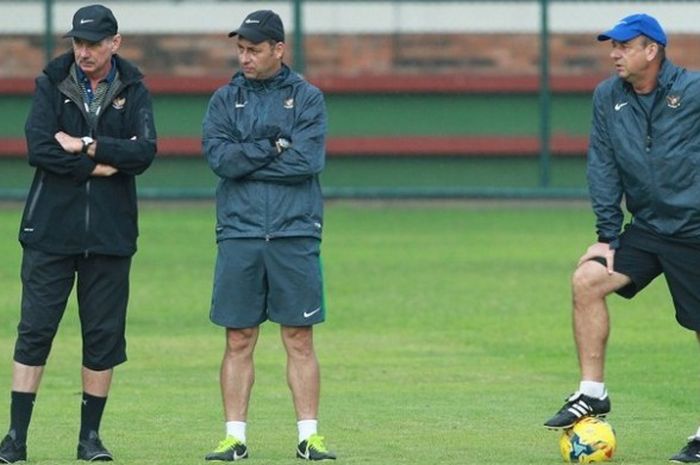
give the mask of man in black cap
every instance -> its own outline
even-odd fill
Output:
[[[238,59],[241,68],[228,85],[218,89],[211,99],[203,124],[203,149],[211,168],[220,178],[217,194],[217,235],[218,251],[210,319],[226,329],[226,344],[220,375],[226,425],[226,437],[205,460],[233,461],[249,457],[246,442],[246,417],[254,378],[253,353],[261,324],[268,319],[281,325],[281,335],[287,354],[287,376],[296,412],[298,432],[297,457],[306,460],[335,459],[335,455],[328,451],[317,429],[320,382],[319,368],[313,345],[313,326],[325,319],[319,256],[322,224],[322,198],[318,176],[324,166],[325,154],[326,112],[322,93],[283,63],[285,48],[283,24],[279,16],[268,9],[250,13],[238,29],[228,35],[237,38]]]
[[[72,51],[53,59],[36,80],[36,90],[25,128],[29,163],[36,168],[20,227],[19,239],[23,247],[21,315],[14,354],[9,432],[0,444],[0,464],[26,460],[26,439],[34,402],[50,349],[69,296],[77,277],[77,295],[83,340],[81,422],[77,452],[78,460],[107,461],[113,457],[100,441],[99,428],[112,378],[113,367],[126,360],[125,326],[131,259],[136,250],[137,220],[135,177],[149,167],[156,153],[156,139],[150,94],[142,83],[143,76],[135,66],[116,55],[122,41],[116,19],[109,9],[101,5],[91,5],[78,9],[73,19],[73,28],[64,36],[72,38]]]
[[[617,75],[602,82],[595,90],[593,118],[588,155],[588,180],[593,209],[597,219],[597,240],[580,258],[572,279],[574,335],[577,347],[581,379],[578,390],[568,398],[563,406],[544,426],[551,428],[569,428],[584,416],[606,416],[612,408],[604,381],[605,350],[610,329],[606,297],[613,292],[630,299],[658,276],[664,274],[672,296],[677,322],[700,337],[700,137],[697,126],[700,103],[700,75],[675,66],[665,55],[668,38],[656,19],[646,14],[634,14],[624,18],[611,29],[598,36],[598,41],[611,41],[610,55]],[[683,463],[700,463],[700,428],[683,449],[670,460]],[[623,197],[632,220],[623,228],[624,215],[621,205]]]

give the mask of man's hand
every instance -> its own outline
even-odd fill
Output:
[[[117,173],[118,171],[116,168],[110,165],[97,163],[91,175],[91,176],[98,177],[108,177],[113,175]]]
[[[81,138],[71,136],[61,130],[55,134],[55,138],[60,144],[64,151],[71,153],[77,154],[81,152],[83,145]]]
[[[275,144],[278,154],[280,154],[290,147],[291,147],[291,143],[288,139],[281,137],[275,140]]]
[[[614,261],[615,249],[612,249],[608,243],[598,242],[588,247],[587,251],[580,258],[577,266],[579,266],[586,261],[596,257],[603,257],[606,261],[607,274],[612,275],[614,270]]]

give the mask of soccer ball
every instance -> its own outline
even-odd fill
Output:
[[[565,430],[562,434],[559,443],[561,452],[564,462],[571,463],[590,463],[607,461],[611,459],[616,447],[616,440],[615,433],[610,424],[600,419],[593,417],[585,417],[573,425],[573,427]]]

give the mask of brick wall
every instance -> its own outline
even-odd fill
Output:
[[[397,34],[393,35],[319,35],[306,37],[307,74],[315,76],[328,75],[361,76],[371,74],[431,74],[536,75],[539,70],[539,37],[533,34]],[[235,41],[218,35],[126,35],[124,39],[121,54],[137,63],[146,74],[153,76],[230,76],[236,67]],[[551,71],[553,75],[605,75],[612,71],[608,56],[609,44],[596,42],[591,35],[558,35],[551,35]],[[44,57],[42,38],[37,36],[6,36],[0,36],[0,78],[33,77],[42,69]],[[675,35],[670,38],[669,57],[677,64],[693,69],[700,69],[700,35]],[[69,40],[56,37],[56,55],[69,47]],[[293,62],[291,42],[286,61]]]

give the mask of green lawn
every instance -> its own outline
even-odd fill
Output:
[[[391,195],[401,191],[416,196],[448,190],[474,195],[474,191],[491,191],[502,194],[505,189],[524,189],[539,187],[539,167],[537,158],[524,157],[329,157],[321,177],[322,186],[328,195],[348,195],[378,191]],[[151,168],[138,178],[138,188],[150,195],[176,195],[194,197],[213,194],[218,178],[212,173],[203,157],[182,158],[158,157]],[[0,158],[0,197],[18,193],[25,195],[29,188],[34,170],[27,163],[25,158]],[[585,159],[581,157],[554,157],[551,162],[551,188],[580,189],[585,196]]]
[[[323,250],[329,320],[317,329],[316,343],[322,367],[323,390],[320,428],[330,446],[345,464],[559,464],[558,435],[540,426],[576,387],[578,379],[570,326],[569,277],[576,260],[594,236],[589,206],[581,203],[496,203],[492,202],[388,203],[328,203]],[[207,322],[214,255],[212,205],[207,203],[149,203],[142,208],[140,250],[134,261],[128,332],[130,362],[118,368],[103,424],[103,437],[121,464],[197,464],[223,433],[217,376],[224,332]],[[664,463],[698,426],[698,351],[694,336],[676,325],[664,282],[659,281],[632,302],[611,298],[613,329],[609,347],[608,384],[613,402],[611,420],[619,436],[616,463],[641,465]],[[59,332],[36,406],[29,442],[30,464],[73,464],[79,412],[79,333],[73,300]],[[250,464],[292,464],[296,432],[292,407],[284,377],[284,356],[276,326],[265,324],[256,356],[257,374],[249,421]],[[21,207],[13,203],[0,208],[0,355],[0,392],[9,392],[11,353],[18,313],[20,252],[15,236]],[[8,424],[7,401],[0,410],[0,428]]]
[[[423,135],[428,136],[489,135],[522,136],[537,136],[539,132],[539,103],[537,95],[484,95],[480,94],[434,95],[409,94],[349,95],[326,95],[330,137]],[[154,112],[159,136],[200,137],[201,125],[209,96],[179,96],[155,95],[154,100]],[[561,94],[552,96],[552,132],[558,134],[587,135],[590,126],[591,110],[591,98],[589,94]],[[24,124],[31,101],[29,96],[1,96],[0,101],[0,137],[22,137]]]

